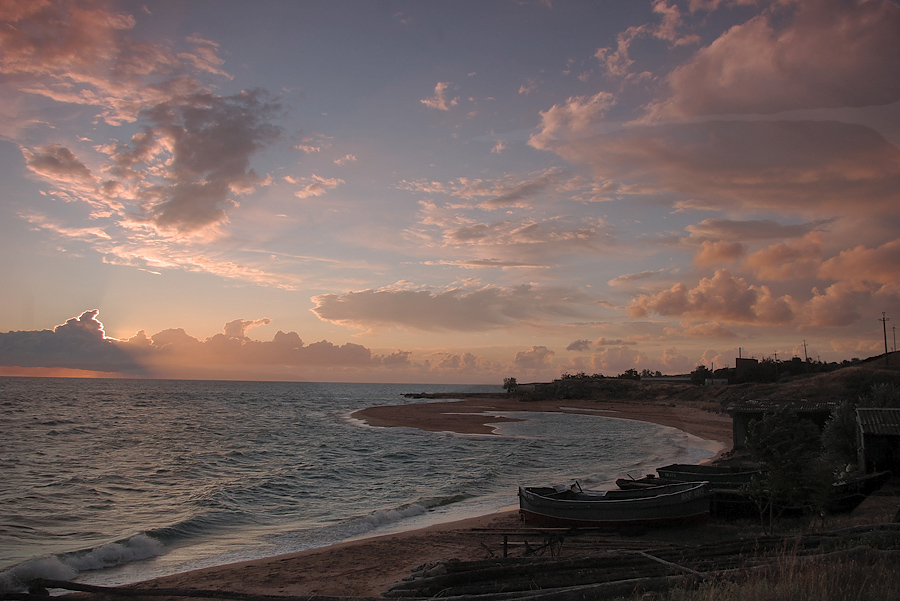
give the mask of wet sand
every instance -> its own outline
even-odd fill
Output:
[[[513,531],[522,528],[517,511],[507,511],[465,520],[441,524],[422,529],[351,541],[298,553],[215,567],[160,578],[142,584],[156,588],[214,589],[258,594],[378,597],[394,583],[408,576],[416,566],[442,559],[479,560],[502,554],[502,535],[480,530]],[[367,408],[354,413],[353,417],[376,427],[412,427],[432,431],[450,431],[465,434],[492,434],[496,424],[511,420],[499,413],[527,411],[558,411],[599,415],[650,422],[673,427],[709,441],[717,441],[724,448],[731,448],[731,421],[728,416],[691,408],[649,403],[643,404],[583,401],[555,401],[525,402],[504,398],[471,398],[452,402],[425,402],[408,405]]]

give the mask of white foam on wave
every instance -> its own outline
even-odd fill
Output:
[[[30,581],[37,578],[60,580],[72,580],[81,572],[105,569],[161,555],[165,552],[164,546],[158,541],[144,534],[138,534],[124,541],[105,544],[83,552],[78,552],[35,558],[0,573],[0,591],[18,591],[26,589]]]
[[[84,554],[78,554],[64,558],[63,563],[80,572],[107,568],[164,554],[164,547],[160,542],[144,534],[140,534],[121,542],[111,543],[95,548]]]

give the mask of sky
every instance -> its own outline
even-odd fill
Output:
[[[0,14],[0,375],[66,375],[212,379],[501,384],[505,377],[537,382],[579,372],[613,376],[630,369],[686,374],[697,366],[732,367],[736,357],[838,361],[881,354],[900,321],[900,4],[895,0],[408,0],[131,1],[3,0]]]

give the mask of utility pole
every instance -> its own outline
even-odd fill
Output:
[[[892,347],[893,352],[897,352],[896,337],[896,326],[892,326],[893,334],[893,349]]]
[[[883,323],[884,338],[885,358],[885,366],[887,367],[889,363],[888,350],[886,332],[886,323],[890,319],[885,317],[885,312],[881,312],[883,317],[879,320]]]

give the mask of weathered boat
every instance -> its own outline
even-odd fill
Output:
[[[891,471],[884,471],[857,476],[851,476],[834,482],[832,486],[832,494],[826,509],[830,513],[850,513],[864,501],[867,497],[881,488],[892,476]]]
[[[711,491],[711,516],[729,519],[752,517],[759,515],[760,509],[745,487],[758,471],[754,469],[720,466],[675,464],[657,469],[659,476],[649,474],[641,478],[620,478],[615,482],[621,489],[632,490],[682,482],[708,481]],[[857,476],[850,476],[833,483],[829,500],[823,509],[830,514],[849,513],[891,478],[891,472],[879,472]],[[803,514],[802,508],[780,507],[779,514],[792,516]]]
[[[519,487],[520,512],[526,523],[543,526],[576,527],[665,526],[705,522],[710,516],[710,489],[706,483],[684,483],[634,490],[585,491],[577,483],[570,488],[543,487]]]
[[[758,473],[757,468],[752,468],[733,466],[719,466],[695,464],[672,464],[656,470],[661,479],[683,482],[709,482],[713,488],[736,488],[749,483],[754,475]]]

